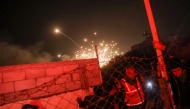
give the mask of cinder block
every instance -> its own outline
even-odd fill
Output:
[[[73,71],[75,72],[72,73],[81,73],[82,72],[82,68],[79,68]]]
[[[93,70],[95,71],[88,71],[86,72],[86,76],[89,78],[100,77],[100,73],[102,73],[98,70]]]
[[[73,80],[71,81],[77,81],[81,79],[79,78],[81,78],[79,73],[73,73],[72,76]]]
[[[70,102],[72,102],[69,104],[70,106],[69,107],[72,107],[70,109],[76,109],[78,107],[79,104],[76,102],[76,100],[78,97],[76,94],[74,94],[74,96],[71,98]],[[75,91],[75,93],[77,92]],[[71,104],[71,103],[73,103]],[[73,104],[73,105],[72,104]],[[75,107],[75,108],[74,108]]]
[[[69,101],[72,102],[68,104],[66,109],[77,109],[78,107],[78,105],[75,99],[75,102]]]
[[[78,66],[76,63],[75,65],[63,66],[63,71],[66,72],[70,72],[75,70],[79,67]]]
[[[1,98],[0,99],[0,105],[1,107],[4,103],[5,105],[5,100]]]
[[[48,103],[45,107],[45,109],[55,109],[56,105],[53,105],[49,104],[49,101]]]
[[[36,87],[35,83],[36,85],[35,80],[36,79],[31,79],[29,80],[15,81],[14,85],[15,83],[15,91],[16,91],[22,90],[29,89]]]
[[[42,84],[47,85],[54,85],[55,83],[54,76],[51,76],[51,77],[37,78],[36,83],[37,86],[44,85]]]
[[[29,98],[40,98],[44,96],[48,96],[48,94],[47,87],[38,87],[40,88],[36,88],[29,90],[28,91]]]
[[[101,70],[99,69],[94,69],[95,70],[92,70],[93,75],[94,73],[94,77],[100,77],[101,75]]]
[[[62,101],[63,98],[58,96],[53,96],[48,100],[48,104],[53,105],[53,106],[57,106],[58,103],[60,103],[60,101]],[[53,109],[53,108],[47,108],[47,107],[46,108],[48,109]],[[55,108],[55,107],[54,107]]]
[[[5,94],[5,98],[3,99],[5,99],[5,103],[10,103],[18,101],[20,101],[28,99],[28,96],[26,92],[20,91],[16,91],[18,92],[8,93],[10,94]]]
[[[3,80],[2,73],[0,73],[0,82],[1,84]]]
[[[13,92],[14,90],[14,86],[13,82],[8,82],[6,83],[1,83],[0,86],[0,94],[9,92]]]
[[[3,73],[8,72],[6,71],[10,72],[10,70],[11,70],[15,67],[13,66],[1,66],[0,68],[0,72]]]
[[[63,70],[62,66],[57,66],[55,67],[48,67],[46,70],[46,76],[52,76],[59,75],[63,74]]]
[[[58,85],[52,85],[48,87],[48,93],[51,95],[55,94],[58,93],[56,94],[66,92],[65,84],[60,84]]]
[[[57,84],[66,83],[67,82],[71,82],[71,74],[65,74],[67,75],[55,76],[56,85]]]
[[[22,72],[18,71],[11,71],[13,72],[3,73],[3,82],[15,81],[20,80],[24,80],[25,78],[25,73],[23,70]]]
[[[27,69],[26,72],[26,77],[27,79],[36,78],[45,77],[45,69],[38,69],[34,68],[32,69]]]
[[[67,92],[79,89],[81,88],[81,82],[80,81],[76,81],[74,82],[66,83],[66,88]]]
[[[89,86],[94,86],[102,84],[102,80],[98,77],[94,77],[96,78],[92,78],[88,79]]]
[[[91,62],[93,63],[88,63],[86,64],[86,68],[87,70],[91,70],[100,69],[99,66],[98,62]]]
[[[70,103],[68,100],[62,99],[61,102],[58,103],[57,107],[61,109],[70,109],[72,108],[68,108],[68,104]],[[76,109],[78,108],[73,108]]]
[[[12,104],[8,104],[8,105],[4,107],[6,108],[0,108],[3,109],[22,109],[22,107],[23,105],[19,103],[13,103]]]
[[[0,106],[4,104],[5,103],[4,96],[5,95],[0,95]]]

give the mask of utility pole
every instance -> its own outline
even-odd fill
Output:
[[[166,71],[164,60],[162,53],[162,51],[158,49],[156,49],[157,59],[158,57],[158,62],[163,69],[161,72],[162,79],[161,80],[163,81],[159,81],[159,84],[163,93],[160,94],[162,94],[161,97],[164,102],[165,106],[166,109],[174,109],[174,105],[172,97],[171,90],[170,86],[168,82],[168,77]],[[149,0],[144,0],[144,2],[148,18],[152,34],[153,38],[153,45],[155,42],[159,42],[159,40],[158,36],[157,31],[154,20],[152,13],[152,12]],[[164,90],[165,89],[167,90]]]

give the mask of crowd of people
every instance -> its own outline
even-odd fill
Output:
[[[110,90],[105,90],[106,87],[100,86],[95,86],[94,89],[94,93],[96,94],[92,95],[86,96],[84,100],[83,100],[79,98],[77,100],[79,104],[79,107],[89,109],[146,109],[153,109],[154,105],[154,101],[150,102],[152,101],[146,99],[149,93],[146,93],[146,88],[145,84],[146,80],[142,78],[144,77],[139,76],[134,67],[130,66],[127,66],[125,72],[126,76],[119,80],[116,77],[115,81],[115,85],[118,87],[114,87]],[[190,108],[190,74],[188,66],[187,68],[187,63],[181,63],[180,59],[176,58],[171,58],[167,63],[167,73],[169,80],[169,84],[171,87],[173,104],[176,109],[186,109]],[[159,107],[164,109],[164,105],[163,104],[163,107]]]
[[[84,100],[80,99],[82,98],[77,98],[78,104],[79,102],[79,107],[87,109],[152,109],[156,108],[157,109],[161,109],[166,108],[164,104],[164,98],[163,98],[158,95],[163,93],[159,93],[156,98],[152,99],[147,99],[150,94],[152,93],[147,93],[146,90],[147,85],[145,84],[147,81],[144,77],[137,72],[134,66],[126,66],[125,69],[125,75],[121,79],[115,78],[115,84],[113,84],[113,86],[111,90],[105,90],[107,89],[103,85],[94,87],[94,93],[96,94],[92,95],[86,96]],[[168,78],[169,84],[168,84],[171,88],[171,92],[170,92],[172,101],[172,105],[171,109],[175,108],[176,109],[190,109],[190,75],[189,62],[186,60],[185,62],[180,59],[175,57],[172,57],[166,60],[166,70]],[[156,99],[157,99],[161,100],[163,105],[159,107],[155,105]],[[160,49],[163,50],[165,46],[160,46],[158,43],[155,47],[155,44],[154,47],[159,50],[159,46],[161,47]],[[157,67],[157,71],[160,70],[164,70],[160,66],[158,62]],[[159,79],[161,75],[160,76],[158,72],[157,78]],[[157,92],[159,92],[159,88],[158,88]],[[159,87],[159,83],[158,82],[158,87]]]

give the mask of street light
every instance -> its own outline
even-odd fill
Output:
[[[55,29],[55,32],[58,33],[59,33],[66,37],[70,40],[76,45],[80,48],[81,48],[75,41],[68,36],[63,33],[58,29]]]
[[[59,29],[55,29],[55,32],[58,33],[59,31]]]

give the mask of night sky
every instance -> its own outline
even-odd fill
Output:
[[[90,41],[97,43],[101,41],[111,42],[112,40],[118,43],[119,50],[125,52],[129,51],[131,46],[143,42],[145,39],[142,32],[146,31],[151,32],[143,0],[128,0],[122,1],[114,0],[64,0],[60,1],[52,0],[38,0],[31,2],[28,0],[13,1],[5,0],[0,2],[0,66],[27,63],[31,63],[49,61],[55,60],[57,54],[67,55],[72,57],[79,48],[70,40],[61,34],[57,34],[54,32],[55,28],[59,28],[59,30],[74,40],[79,46],[88,46],[88,44],[83,41],[85,37]],[[174,35],[190,35],[190,0],[150,0],[151,5],[159,37],[164,37]],[[95,31],[98,35],[93,35]]]

